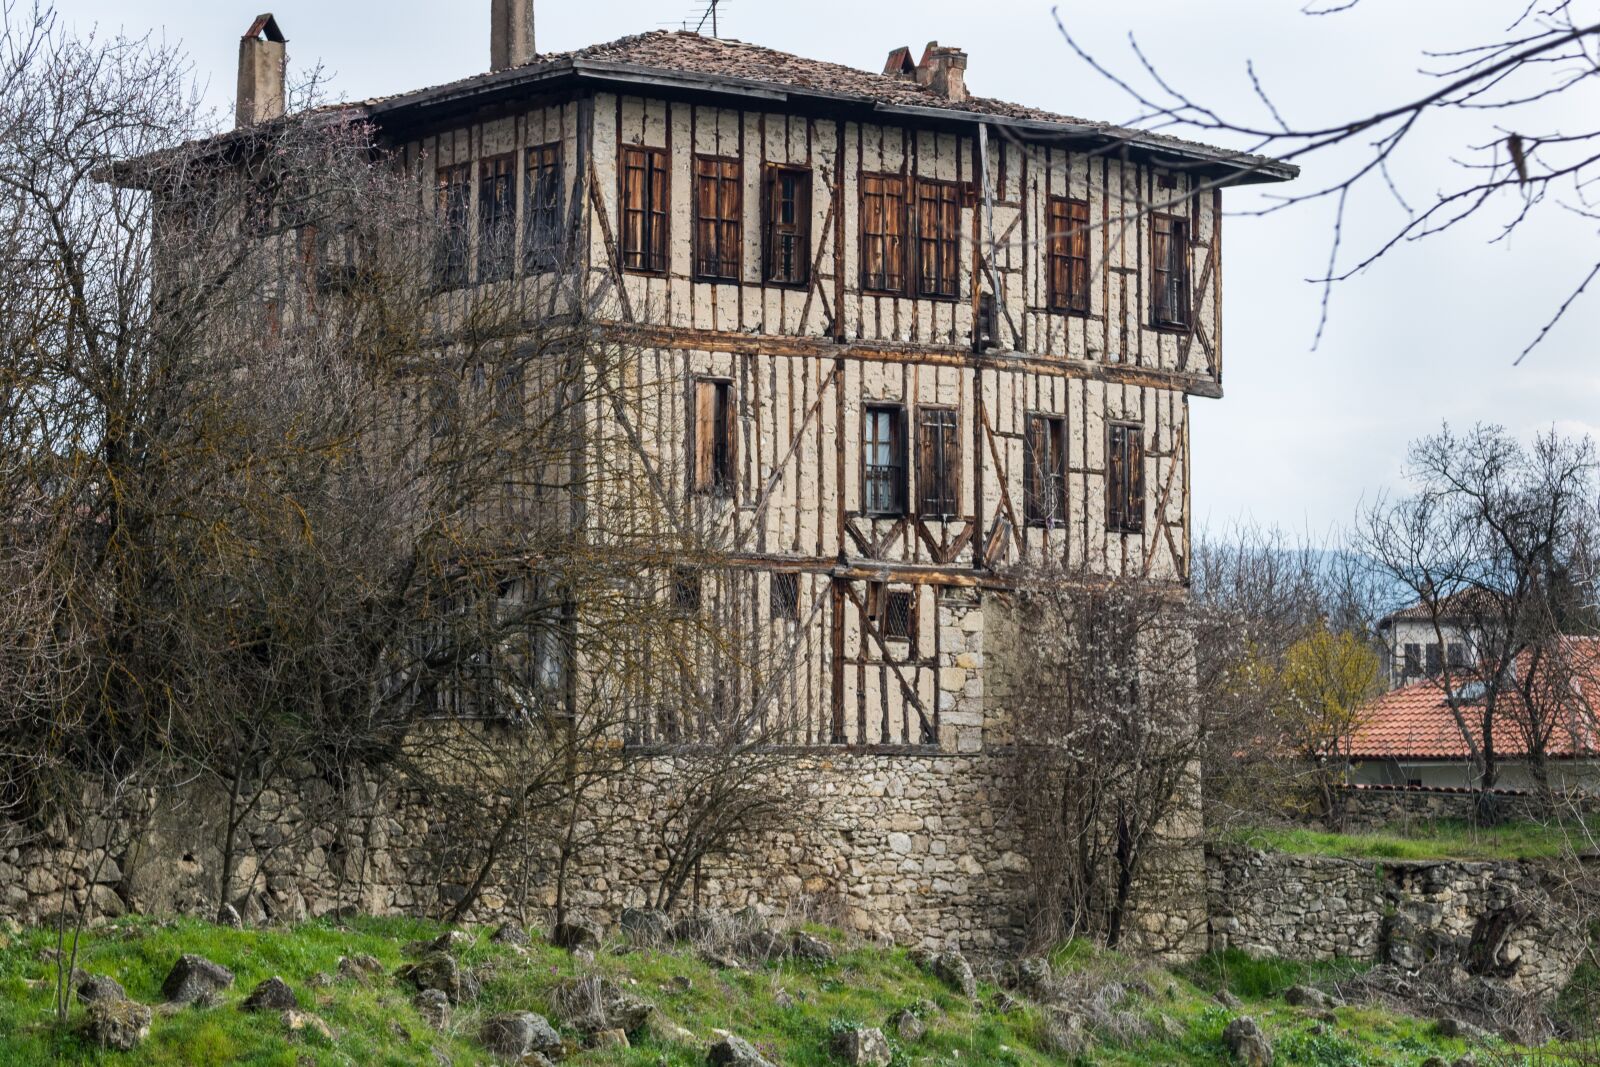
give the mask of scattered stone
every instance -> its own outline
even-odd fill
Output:
[[[236,907],[231,904],[224,904],[219,911],[216,921],[216,925],[234,929],[242,929],[243,921]]]
[[[523,927],[514,923],[508,922],[498,927],[489,938],[491,943],[518,946],[526,946],[531,944],[531,937]]]
[[[675,993],[681,994],[685,994],[691,991],[693,987],[692,981],[686,975],[676,975],[668,983],[669,990]]]
[[[796,1000],[786,989],[779,987],[772,999],[776,1006],[786,1009],[794,1006]]]
[[[1485,1030],[1471,1023],[1456,1017],[1443,1017],[1436,1021],[1435,1028],[1439,1036],[1449,1039],[1460,1039],[1472,1041],[1486,1041],[1489,1036]]]
[[[553,944],[574,953],[585,952],[593,953],[598,950],[600,943],[600,934],[597,928],[589,923],[578,921],[570,921],[556,925],[552,933],[551,940]]]
[[[359,954],[353,957],[340,957],[337,964],[337,972],[340,978],[365,983],[382,975],[384,969],[382,963],[373,956],[366,954]]]
[[[492,1054],[517,1060],[531,1052],[546,1053],[562,1049],[561,1037],[545,1018],[532,1012],[523,1011],[495,1015],[484,1021],[479,1032],[480,1041]]]
[[[335,982],[334,974],[324,971],[320,971],[312,974],[307,980],[306,984],[310,987],[316,989],[323,989],[331,987]]]
[[[930,969],[934,976],[969,999],[976,997],[976,980],[971,966],[959,951],[949,950],[934,957],[930,965]]]
[[[147,1037],[154,1013],[146,1006],[127,999],[104,999],[89,1004],[84,1032],[88,1039],[100,1048],[118,1051],[132,1051]]]
[[[1239,998],[1226,989],[1222,989],[1217,992],[1214,997],[1217,1003],[1230,1010],[1237,1010],[1243,1005]]]
[[[234,976],[231,971],[198,955],[185,954],[180,957],[164,980],[161,991],[163,997],[168,1003],[176,1005],[192,1004],[203,999],[208,1001],[233,984]]]
[[[638,1031],[645,1023],[654,1009],[651,1004],[630,994],[608,979],[596,975],[579,979],[569,979],[557,985],[551,993],[551,1002],[559,1017],[567,1024],[584,1033],[618,1029],[628,1032]]]
[[[757,928],[738,938],[731,947],[735,956],[758,963],[763,963],[783,958],[788,953],[789,943],[785,938],[766,928]]]
[[[693,1033],[665,1016],[657,1010],[651,1014],[644,1029],[647,1034],[657,1042],[684,1045],[692,1045],[697,1043],[697,1039]]]
[[[926,1033],[926,1024],[915,1012],[909,1009],[903,1009],[890,1017],[887,1024],[900,1040],[909,1044],[919,1041]]]
[[[1223,1039],[1235,1059],[1246,1067],[1272,1067],[1275,1058],[1271,1043],[1254,1019],[1248,1016],[1241,1016],[1229,1022],[1223,1032]]]
[[[1450,1067],[1449,1063],[1443,1057],[1437,1056],[1430,1056],[1422,1061],[1420,1067]]]
[[[554,1063],[546,1056],[537,1052],[532,1052],[524,1056],[520,1061],[520,1067],[555,1067]]]
[[[835,951],[828,942],[802,931],[794,931],[790,938],[789,953],[793,958],[816,964],[831,963],[835,958]]]
[[[630,944],[643,947],[658,947],[670,942],[672,931],[671,921],[666,913],[656,909],[625,908],[619,918],[619,927]]]
[[[475,942],[475,938],[470,934],[461,930],[450,930],[441,934],[427,944],[426,952],[461,952],[471,947]]]
[[[626,1031],[619,1029],[597,1031],[590,1036],[590,1047],[595,1049],[616,1048],[630,1048],[630,1043]]]
[[[893,1056],[885,1035],[878,1028],[855,1028],[842,1031],[835,1035],[832,1051],[847,1064],[857,1067],[888,1067]]]
[[[739,959],[729,954],[709,949],[705,949],[698,953],[699,958],[708,965],[723,970],[743,970],[743,964]]]
[[[714,1067],[776,1067],[772,1063],[763,1057],[747,1040],[723,1031],[716,1031],[717,1040],[710,1047],[708,1061]]]
[[[1451,1063],[1451,1067],[1478,1067],[1478,1061],[1475,1054],[1468,1052]]]
[[[430,955],[416,963],[400,967],[395,976],[420,991],[435,990],[443,992],[453,1004],[460,1004],[468,991],[463,982],[463,972],[456,960],[446,953],[438,952]]]
[[[1311,1008],[1321,1010],[1329,1010],[1338,1006],[1340,1002],[1335,998],[1315,988],[1298,985],[1293,985],[1285,992],[1284,999],[1291,1006]]]
[[[81,1003],[88,1005],[102,1001],[123,1001],[128,999],[126,992],[117,981],[107,976],[93,975],[82,972],[77,972],[76,993]]]
[[[332,1041],[334,1036],[331,1029],[324,1020],[315,1014],[296,1010],[286,1010],[280,1017],[281,1024],[291,1033],[314,1032],[326,1040]]]
[[[1002,991],[995,996],[993,1003],[993,1009],[996,1014],[1007,1015],[1020,1010],[1022,1003],[1010,994]]]
[[[259,983],[240,1005],[241,1010],[252,1012],[274,1011],[281,1012],[299,1008],[300,1004],[297,996],[291,987],[279,977],[273,976]]]
[[[1085,1029],[1082,1018],[1072,1011],[1062,1008],[1055,1008],[1048,1011],[1040,1033],[1041,1042],[1046,1051],[1053,1052],[1070,1059],[1085,1055],[1093,1040]]]
[[[1039,957],[1028,957],[1016,963],[1014,987],[1026,996],[1038,1000],[1046,999],[1053,981],[1053,973],[1047,960]]]
[[[448,1026],[451,1012],[451,1004],[449,998],[442,990],[428,989],[417,993],[413,1000],[413,1005],[426,1024],[436,1030],[443,1030]]]
[[[730,939],[736,932],[731,921],[725,917],[711,913],[699,912],[683,917],[673,924],[671,931],[671,939],[675,941],[699,943],[724,942]]]

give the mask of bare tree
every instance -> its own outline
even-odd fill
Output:
[[[1466,663],[1442,659],[1439,683],[1476,768],[1480,789],[1492,790],[1500,775],[1502,731],[1511,729],[1524,746],[1537,783],[1547,791],[1546,760],[1558,724],[1550,719],[1552,702],[1518,698],[1519,678],[1536,683],[1540,661],[1547,661],[1564,629],[1580,621],[1570,608],[1589,599],[1588,593],[1573,588],[1570,563],[1592,539],[1599,493],[1594,443],[1545,432],[1525,447],[1500,427],[1479,426],[1462,435],[1447,428],[1412,445],[1409,461],[1416,494],[1397,500],[1381,499],[1362,516],[1358,538],[1373,562],[1426,610],[1441,649],[1447,645],[1447,630],[1457,626],[1470,654]]]
[[[1519,2],[1504,5],[1504,34],[1471,47],[1422,51],[1427,87],[1378,109],[1328,122],[1298,122],[1279,107],[1270,88],[1248,64],[1245,76],[1261,108],[1255,117],[1231,113],[1177,85],[1134,41],[1131,61],[1125,66],[1094,55],[1058,16],[1058,25],[1069,47],[1092,69],[1125,92],[1139,110],[1135,125],[1240,143],[1242,151],[1310,165],[1323,177],[1305,190],[1276,197],[1249,213],[1261,216],[1326,203],[1333,213],[1327,270],[1317,280],[1323,287],[1321,335],[1334,285],[1365,270],[1404,243],[1428,239],[1503,206],[1505,214],[1493,224],[1493,241],[1505,241],[1533,217],[1564,211],[1580,219],[1596,219],[1594,187],[1600,163],[1600,126],[1561,124],[1551,104],[1579,100],[1600,73],[1600,24],[1591,8],[1569,0],[1542,5]],[[1455,179],[1447,185],[1413,189],[1398,161],[1414,143],[1426,141],[1437,127],[1455,124],[1466,131],[1455,151],[1429,150],[1455,161]],[[1391,199],[1404,217],[1371,247],[1347,250],[1344,230],[1358,204]],[[1542,341],[1600,275],[1600,257],[1573,282],[1518,358],[1518,362]],[[1359,6],[1360,0],[1306,4],[1302,12],[1313,21],[1334,18]]]

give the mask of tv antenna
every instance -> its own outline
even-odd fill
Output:
[[[720,5],[728,0],[708,0],[708,5],[695,29],[696,34],[701,32],[709,19],[711,24],[713,37],[719,37],[718,10]]]

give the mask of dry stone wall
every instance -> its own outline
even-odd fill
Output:
[[[1237,948],[1253,956],[1311,960],[1345,958],[1393,964],[1411,971],[1433,961],[1455,962],[1474,975],[1500,980],[1515,991],[1548,998],[1566,986],[1582,956],[1585,941],[1576,914],[1559,900],[1550,873],[1533,864],[1506,862],[1378,862],[1272,853],[1246,848],[1212,849],[1207,858],[1211,948]]]

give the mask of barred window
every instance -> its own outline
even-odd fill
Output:
[[[916,629],[915,594],[913,590],[892,588],[881,582],[871,582],[868,587],[867,609],[870,620],[884,640],[914,641]]]
[[[1189,227],[1186,220],[1167,215],[1154,215],[1152,219],[1153,247],[1153,315],[1156,326],[1186,327],[1190,325],[1189,291]]]
[[[1067,464],[1065,419],[1057,416],[1031,415],[1027,419],[1025,459],[1025,520],[1030,524],[1057,527],[1066,521],[1066,472]]]
[[[702,577],[700,571],[691,567],[676,567],[673,571],[673,607],[679,614],[692,614],[700,609],[702,601]]]
[[[954,298],[959,295],[960,196],[957,182],[920,180],[916,182],[918,294],[922,296]]]
[[[696,156],[695,163],[695,272],[699,279],[736,282],[740,278],[742,254],[742,166],[739,160]]]
[[[1048,298],[1051,309],[1083,313],[1089,311],[1089,205],[1086,200],[1051,197],[1049,201],[1048,264]]]
[[[437,173],[436,196],[436,212],[441,231],[435,258],[435,281],[443,288],[460,287],[468,283],[470,236],[469,224],[471,168],[470,163],[441,168]]]
[[[868,175],[861,176],[861,193],[862,289],[879,292],[902,293],[905,289],[905,219],[906,209],[905,180],[897,175]]]
[[[650,273],[665,273],[668,261],[668,163],[666,150],[633,146],[624,149],[622,163],[622,255],[624,269]]]
[[[510,276],[515,254],[515,179],[512,155],[501,155],[480,161],[478,201],[479,219],[478,275],[480,283],[500,280]]]
[[[809,280],[812,173],[808,169],[782,166],[768,166],[765,175],[764,280],[775,284],[804,286]]]
[[[1144,513],[1143,437],[1141,428],[1138,424],[1114,423],[1108,425],[1106,484],[1107,496],[1107,529],[1115,532],[1138,533],[1143,531]]]
[[[798,621],[799,613],[799,577],[796,573],[779,573],[771,574],[770,603],[771,618],[775,620]]]
[[[935,517],[950,517],[959,514],[960,476],[961,461],[957,412],[951,408],[918,408],[918,509],[920,514]]]
[[[863,511],[875,515],[902,515],[905,510],[905,449],[904,410],[896,406],[872,405],[866,409],[863,443],[864,449],[863,482]]]
[[[528,149],[525,172],[525,201],[524,270],[531,272],[554,269],[560,266],[565,236],[563,162],[560,142]]]

